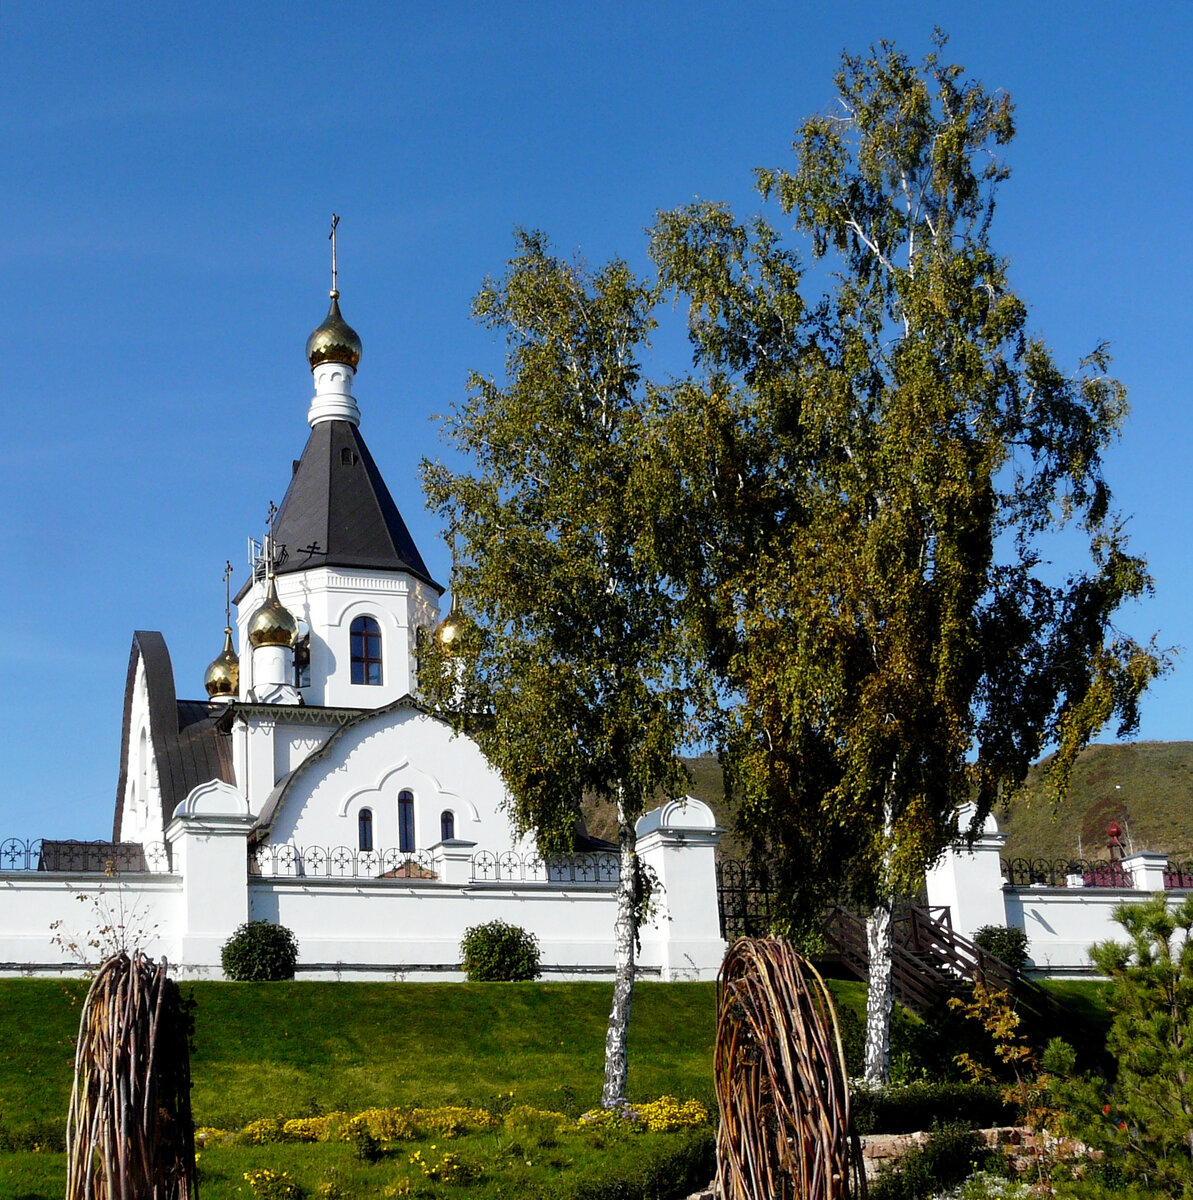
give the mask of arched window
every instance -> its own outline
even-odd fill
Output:
[[[399,850],[404,853],[413,851],[415,847],[414,802],[413,793],[407,789],[399,792],[398,803],[399,835]]]
[[[444,810],[441,814],[441,841],[453,840],[455,836],[454,823],[454,813],[450,810]]]
[[[373,832],[373,814],[370,808],[361,808],[358,817],[358,845],[360,851],[370,851],[374,849]]]
[[[378,622],[373,617],[363,616],[355,619],[351,624],[350,635],[351,678],[353,684],[382,685],[382,639]]]

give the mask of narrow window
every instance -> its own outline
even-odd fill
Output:
[[[372,810],[368,808],[362,808],[358,816],[358,843],[360,851],[372,851],[374,847],[373,836],[373,817]]]
[[[346,466],[353,466],[356,460],[356,456],[352,449],[345,447],[341,449],[341,465]]]
[[[381,685],[382,681],[381,634],[379,624],[373,617],[357,617],[351,624],[350,634],[351,680],[353,684]]]
[[[454,839],[455,834],[454,829],[454,813],[450,810],[446,810],[441,813],[441,840],[446,841]]]
[[[296,643],[294,647],[294,686],[300,689],[310,687],[310,635],[308,634]]]
[[[415,845],[414,810],[414,800],[413,793],[407,790],[399,792],[398,803],[399,833],[399,850],[404,853],[413,852]]]

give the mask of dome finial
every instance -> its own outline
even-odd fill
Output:
[[[228,701],[236,696],[239,684],[239,662],[233,646],[230,613],[230,580],[234,571],[229,560],[225,562],[224,581],[226,586],[225,625],[225,638],[223,650],[209,665],[205,674],[204,682],[209,698],[214,701]]]
[[[340,217],[333,212],[329,239],[332,245],[332,286],[330,292],[331,300],[327,317],[311,334],[308,339],[306,349],[308,361],[312,370],[324,362],[344,363],[355,370],[359,364],[362,348],[359,336],[343,319],[339,307],[337,244],[337,228]]]

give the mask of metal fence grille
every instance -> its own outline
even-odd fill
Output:
[[[730,942],[739,937],[763,937],[769,932],[775,901],[775,890],[769,872],[764,867],[733,859],[722,859],[716,863],[717,893],[721,936]]]
[[[34,871],[58,873],[115,874],[168,874],[172,870],[169,849],[163,841],[144,844],[127,842],[121,843],[50,839],[28,839],[10,838],[0,842],[0,871]]]
[[[348,847],[300,847],[290,844],[260,846],[249,854],[249,871],[253,876],[281,878],[331,878],[411,881],[438,879],[435,856],[430,850],[404,851],[391,849],[362,851]],[[586,853],[544,860],[537,855],[512,852],[477,851],[471,856],[469,877],[472,882],[615,885],[620,877],[618,855],[607,853]]]
[[[1107,888],[1130,889],[1134,887],[1133,875],[1120,861],[1083,859],[1077,858],[1059,859],[1017,857],[1001,860],[1003,877],[1011,884],[1018,887],[1043,886],[1062,888]]]

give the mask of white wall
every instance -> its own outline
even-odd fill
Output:
[[[248,877],[247,836],[253,820],[244,797],[231,786],[214,782],[196,788],[177,810],[168,830],[176,875],[77,876],[34,871],[0,872],[0,974],[58,973],[69,969],[73,961],[55,946],[53,923],[61,920],[64,938],[86,944],[89,934],[114,911],[129,914],[134,943],[156,958],[166,955],[177,978],[220,978],[219,951],[226,938],[246,919],[267,919],[289,926],[299,942],[301,978],[458,978],[459,943],[467,927],[498,918],[525,927],[539,938],[545,978],[612,978],[614,960],[613,929],[616,901],[612,883],[492,882],[471,880],[471,849],[460,841],[435,848],[436,880]],[[706,807],[693,800],[686,811],[679,805],[643,818],[641,854],[662,883],[653,920],[642,932],[641,970],[646,977],[665,979],[715,979],[726,946],[719,936],[713,851],[718,832]],[[102,912],[77,898],[100,896]]]
[[[970,940],[981,925],[998,924],[1023,930],[1027,935],[1031,970],[1048,977],[1092,974],[1089,947],[1098,941],[1127,941],[1124,929],[1113,919],[1114,910],[1124,902],[1139,902],[1162,890],[1165,855],[1143,852],[1124,860],[1122,865],[1135,886],[1128,888],[1084,887],[1078,877],[1072,887],[1015,886],[1005,882],[1001,873],[1000,854],[1005,838],[990,821],[971,849],[961,845],[950,849],[926,876],[929,905],[949,906],[954,931]],[[1181,902],[1188,893],[1175,890],[1167,893],[1173,905]]]

